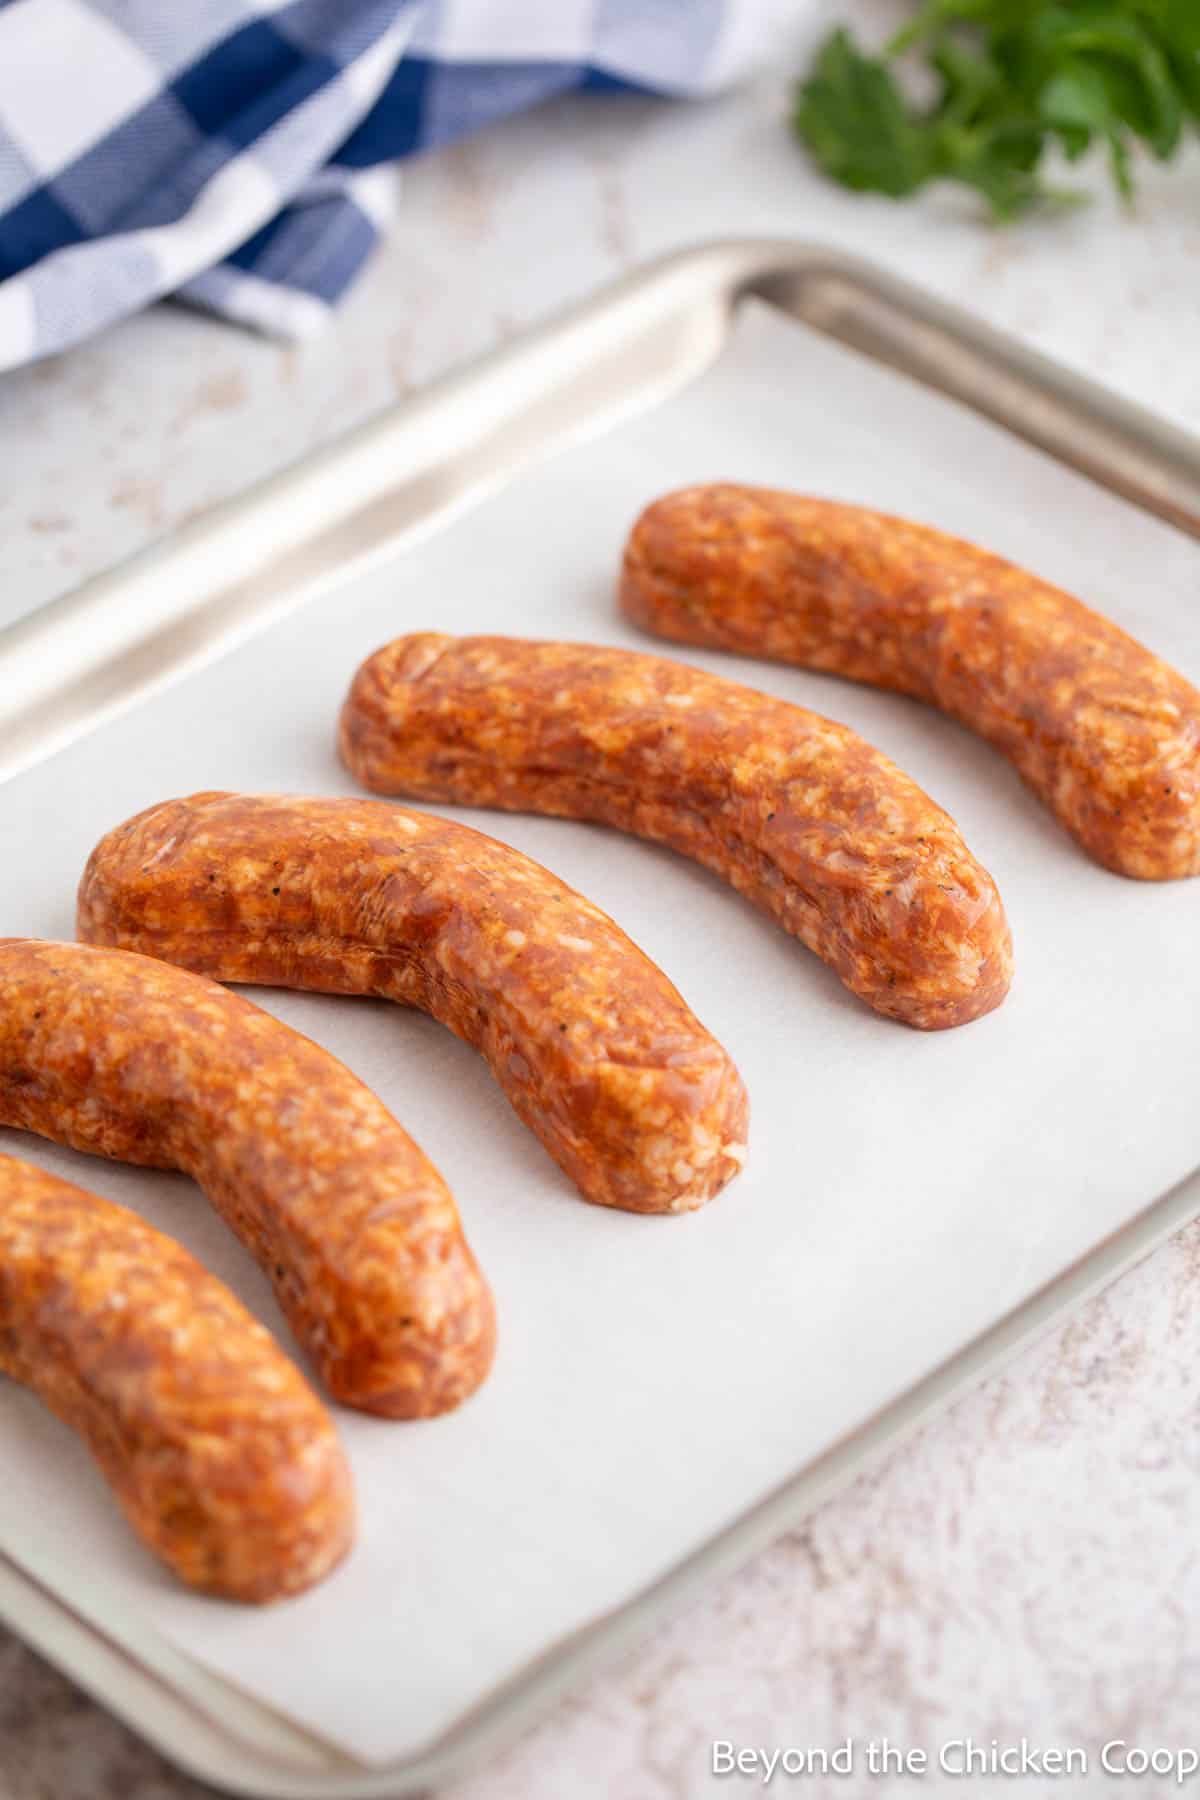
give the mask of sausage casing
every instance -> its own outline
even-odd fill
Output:
[[[365,799],[314,799],[210,793],[162,803],[107,834],[89,859],[79,892],[78,931],[88,941],[133,948],[225,980],[379,996],[426,1010],[483,1053],[512,1105],[589,1200],[637,1211],[675,1211],[695,1207],[715,1194],[742,1164],[747,1124],[746,1094],[733,1063],[663,975],[601,910],[520,852],[459,823]]]
[[[271,1337],[225,1286],[179,1245],[127,1210],[14,1158],[0,1155],[0,1371],[26,1386],[84,1439],[138,1535],[183,1581],[201,1591],[241,1601],[266,1602],[311,1587],[341,1560],[354,1540],[354,1511],[350,1475],[329,1414]]]
[[[845,984],[879,1012],[927,1030],[961,1024],[996,1007],[1009,987],[1012,946],[1000,898],[990,876],[969,853],[953,822],[905,773],[848,728],[766,695],[664,658],[595,646],[423,633],[396,640],[367,660],[356,674],[341,718],[340,749],[348,768],[373,791],[603,822],[671,846],[716,871],[830,964]]]
[[[473,1390],[489,1367],[495,1335],[491,1295],[463,1238],[452,1198],[436,1170],[374,1094],[331,1055],[258,1007],[212,982],[141,955],[77,945],[0,938],[0,1124],[32,1131],[81,1151],[192,1175],[267,1273],[284,1314],[333,1396],[349,1405],[401,1418],[444,1412]]]
[[[931,528],[854,506],[762,489],[719,484],[683,490],[656,501],[637,519],[626,546],[620,588],[622,611],[646,630],[669,639],[793,663],[907,694],[940,708],[998,748],[1080,844],[1102,865],[1128,876],[1161,881],[1200,873],[1200,691],[1124,631],[1062,591],[994,555]]]

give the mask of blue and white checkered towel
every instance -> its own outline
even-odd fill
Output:
[[[700,95],[731,81],[755,57],[779,0],[0,0],[0,370],[61,349],[163,295],[175,295],[271,333],[297,338],[317,329],[362,265],[386,217],[391,184],[380,179],[380,165],[449,140],[566,89],[627,87],[677,96]]]

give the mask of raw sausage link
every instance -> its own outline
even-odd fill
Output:
[[[350,1475],[329,1414],[265,1328],[183,1248],[127,1210],[11,1157],[0,1156],[0,1371],[28,1387],[86,1442],[140,1539],[188,1585],[225,1598],[263,1603],[308,1588],[329,1572],[352,1546],[355,1519]]]
[[[359,668],[343,711],[340,744],[347,767],[374,791],[601,821],[669,845],[719,873],[830,964],[848,987],[881,1012],[927,1030],[961,1024],[998,1006],[1010,982],[1009,932],[994,882],[968,852],[951,819],[882,754],[840,724],[676,662],[617,649],[426,633],[396,640]]]
[[[492,1361],[494,1330],[491,1296],[461,1233],[454,1203],[436,1170],[376,1097],[332,1056],[272,1016],[214,983],[143,956],[76,945],[0,938],[0,1124],[30,1130],[81,1151],[191,1174],[268,1274],[283,1312],[334,1396],[349,1405],[395,1417],[419,1417],[448,1410],[476,1388]]]
[[[718,1191],[743,1161],[748,1105],[736,1068],[663,975],[605,914],[531,859],[464,825],[374,801],[239,796],[215,793],[162,803],[110,833],[94,850],[81,885],[77,928],[84,939],[138,949],[225,980],[384,996],[432,1014],[483,1053],[516,1111],[590,1200],[635,1211],[675,1211],[698,1206]]]
[[[619,597],[626,616],[660,637],[802,665],[912,695],[943,710],[997,747],[1084,848],[1102,865],[1128,876],[1157,880],[1200,874],[1200,691],[1126,633],[1069,595],[983,550],[927,527],[845,504],[730,484],[687,489],[656,501],[638,518],[626,547]]]

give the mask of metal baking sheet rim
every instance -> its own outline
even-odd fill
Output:
[[[1200,441],[868,264],[823,249],[776,241],[738,240],[700,245],[657,260],[201,518],[167,540],[0,633],[0,781],[18,773],[422,535],[550,451],[652,405],[698,374],[719,355],[741,299],[761,297],[813,328],[956,399],[1200,539]],[[151,1665],[122,1642],[120,1623],[105,1615],[102,1585],[69,1605],[31,1554],[0,1553],[0,1618],[178,1766],[226,1792],[290,1800],[408,1794],[456,1776],[537,1716],[552,1700],[767,1543],[1033,1338],[1200,1213],[1199,1169],[814,1462],[807,1466],[623,1606],[546,1651],[420,1754],[378,1769],[350,1760],[162,1642]]]

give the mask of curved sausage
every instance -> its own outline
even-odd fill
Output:
[[[328,1053],[272,1016],[214,983],[143,956],[74,944],[0,938],[0,1124],[32,1131],[81,1151],[191,1174],[267,1273],[284,1314],[333,1396],[348,1405],[394,1417],[420,1417],[448,1410],[474,1389],[490,1367],[495,1333],[491,1297],[461,1232],[453,1200],[437,1172],[374,1094]]]
[[[1200,873],[1200,691],[1126,633],[1061,590],[960,539],[859,507],[748,487],[715,485],[684,490],[654,502],[636,521],[626,547],[620,590],[622,611],[646,630],[678,642],[722,648],[829,672],[916,697],[941,709],[997,747],[1079,843],[1103,866],[1128,876],[1157,881]]]
[[[0,1155],[0,1371],[31,1389],[56,1415],[82,1436],[140,1539],[188,1585],[225,1598],[261,1603],[301,1591],[322,1579],[350,1549],[355,1531],[351,1478],[329,1414],[274,1340],[223,1285],[179,1245],[125,1209],[16,1159]]]
[[[589,1200],[637,1211],[676,1211],[698,1206],[721,1189],[743,1160],[748,1105],[737,1070],[664,976],[600,910],[523,854],[464,825],[372,801],[241,796],[214,792],[158,805],[110,833],[94,850],[81,884],[77,927],[82,938],[135,948],[226,980],[380,996],[426,1010],[483,1053],[514,1108]]]
[[[343,710],[340,737],[342,759],[363,784],[377,791],[603,822],[671,846],[717,872],[829,963],[847,986],[880,1012],[926,1030],[958,1025],[989,1011],[1001,1002],[1010,980],[1010,938],[996,885],[969,853],[951,819],[888,759],[843,725],[676,662],[611,648],[425,633],[398,639],[360,667]]]

